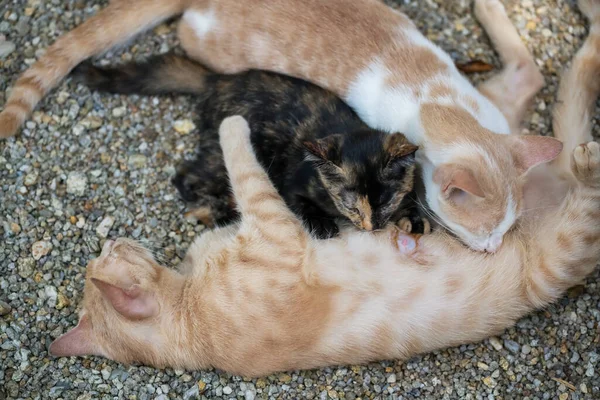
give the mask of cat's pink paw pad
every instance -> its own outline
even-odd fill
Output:
[[[401,233],[399,233],[396,238],[396,243],[399,250],[402,254],[411,254],[415,251],[417,246],[416,239],[412,236]]]

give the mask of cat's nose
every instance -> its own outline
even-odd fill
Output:
[[[362,229],[363,229],[367,231],[371,231],[374,229],[372,221],[369,221],[371,220],[364,218],[366,219],[362,219],[361,224]]]
[[[499,249],[501,245],[503,240],[503,236],[500,234],[494,234],[492,235],[491,235],[487,242],[486,249],[485,247],[486,252],[493,253],[494,253]]]

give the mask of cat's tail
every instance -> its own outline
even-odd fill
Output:
[[[41,99],[63,79],[77,65],[84,60],[106,51],[128,40],[137,34],[166,19],[183,12],[190,0],[112,0],[108,6],[80,25],[57,40],[36,63],[23,73],[16,82],[0,116],[0,138],[13,137]]]
[[[151,57],[144,62],[138,63],[134,62],[114,67],[97,67],[88,62],[79,65],[73,72],[74,79],[94,90],[111,93],[152,95],[174,93],[201,94],[205,89],[206,77],[212,73],[200,64],[190,59],[172,54]]]
[[[571,156],[573,149],[579,145],[593,140],[591,132],[592,124],[592,117],[595,111],[597,97],[600,93],[600,0],[578,0],[580,9],[590,22],[589,34],[581,48],[577,52],[570,67],[563,73],[560,84],[556,103],[553,115],[553,128],[555,137],[564,143],[563,151],[555,161],[562,172],[568,175],[572,175],[571,168]]]

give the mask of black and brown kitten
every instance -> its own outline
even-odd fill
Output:
[[[215,74],[193,61],[173,54],[155,57],[143,63],[134,63],[114,68],[98,68],[88,64],[80,65],[75,72],[76,77],[91,88],[112,93],[149,94],[187,93],[199,96],[200,132],[199,154],[196,160],[183,164],[173,182],[184,199],[210,209],[217,224],[226,223],[235,216],[218,137],[218,127],[224,118],[237,114],[248,120],[252,133],[251,139],[258,158],[290,208],[303,218],[311,231],[319,238],[330,238],[338,232],[336,220],[342,216],[361,229],[370,231],[382,228],[388,223],[408,217],[415,231],[422,231],[424,227],[416,206],[413,189],[416,168],[414,154],[417,149],[401,133],[389,134],[368,128],[344,102],[329,92],[305,81],[268,72],[250,71],[235,75]]]

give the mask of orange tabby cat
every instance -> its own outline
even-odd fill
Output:
[[[293,213],[287,208],[253,154],[247,125],[241,117],[226,118],[220,129],[221,143],[233,191],[242,216],[239,224],[205,233],[192,244],[179,272],[160,266],[150,252],[131,240],[107,241],[100,256],[88,265],[80,325],[53,342],[49,352],[58,356],[96,354],[123,362],[193,369],[213,367],[248,376],[263,375],[277,371],[310,368],[335,364],[352,364],[382,359],[404,358],[416,353],[482,339],[505,328],[527,312],[550,303],[593,271],[600,254],[600,146],[594,142],[578,145],[591,140],[589,110],[600,90],[600,0],[580,0],[581,8],[594,22],[590,35],[561,84],[555,122],[568,120],[568,125],[555,124],[555,135],[569,144],[570,163],[540,166],[529,175],[524,198],[527,213],[519,220],[520,229],[509,232],[502,247],[494,256],[471,252],[442,231],[421,237],[418,242],[395,229],[373,233],[345,231],[340,238],[324,241],[313,240]],[[510,50],[510,35],[497,37]],[[508,20],[490,19],[488,23],[502,26]],[[411,252],[403,255],[399,248]]]
[[[108,7],[57,41],[39,61],[18,80],[0,116],[0,138],[14,134],[42,96],[82,60],[124,41],[143,29],[174,14],[184,12],[179,31],[181,44],[190,56],[220,72],[233,73],[252,68],[270,70],[306,79],[331,90],[347,101],[369,126],[389,132],[401,132],[422,149],[418,153],[423,169],[428,204],[444,225],[455,233],[468,245],[476,250],[494,252],[500,247],[504,235],[513,225],[522,212],[524,175],[533,167],[557,157],[563,145],[551,137],[507,135],[518,128],[524,108],[543,84],[543,80],[531,56],[509,24],[505,26],[514,53],[507,53],[495,36],[502,36],[502,31],[488,32],[505,62],[504,71],[481,87],[482,95],[458,72],[449,56],[423,36],[406,16],[388,7],[379,0],[131,0],[111,2]],[[497,0],[475,0],[477,18],[500,18],[507,21],[502,4]],[[502,106],[493,96],[494,92],[502,99]]]

